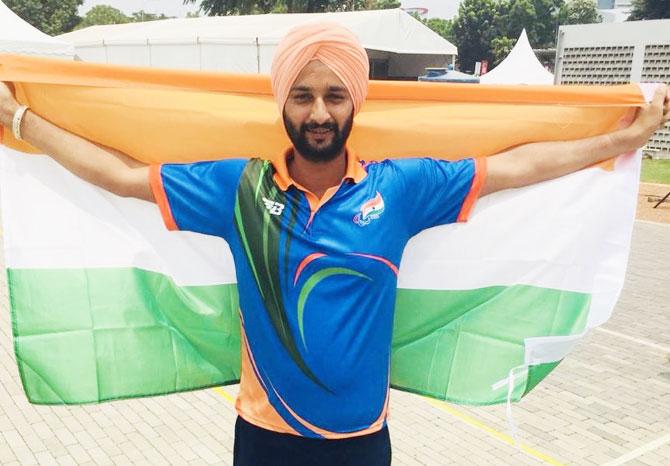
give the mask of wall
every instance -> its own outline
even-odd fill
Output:
[[[566,26],[560,27],[557,47],[555,77],[557,84],[623,84],[633,82],[663,82],[670,85],[670,20],[654,20],[650,21]],[[647,152],[654,157],[670,158],[670,128],[666,128],[655,133],[647,145]]]

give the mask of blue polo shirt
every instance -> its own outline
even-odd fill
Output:
[[[398,270],[404,248],[411,237],[426,228],[465,220],[482,187],[485,175],[485,159],[469,159],[453,162],[422,158],[364,163],[348,150],[346,174],[340,185],[329,189],[320,199],[289,178],[284,156],[274,163],[258,159],[205,162],[190,164],[168,164],[151,167],[151,185],[167,227],[223,237],[231,247],[237,273],[243,346],[240,394],[236,405],[239,415],[252,424],[273,431],[318,438],[344,438],[375,432],[385,426],[388,403],[391,339]]]

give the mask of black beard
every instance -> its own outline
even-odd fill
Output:
[[[310,162],[323,163],[330,161],[337,157],[342,152],[351,131],[353,122],[353,114],[346,120],[342,129],[339,128],[336,123],[332,122],[321,124],[312,123],[302,124],[299,129],[293,125],[284,114],[283,117],[285,128],[290,139],[297,152]],[[316,148],[308,143],[306,133],[317,129],[325,129],[333,131],[333,137],[332,141],[328,146],[321,148]]]

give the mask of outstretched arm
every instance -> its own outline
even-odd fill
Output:
[[[72,173],[89,182],[120,196],[137,198],[155,202],[150,186],[148,165],[143,164],[120,152],[94,143],[62,129],[28,110],[24,116],[21,126],[22,139],[51,157]],[[0,124],[10,131],[14,114],[19,107],[8,86],[0,81]]]
[[[670,92],[667,86],[659,86],[651,103],[639,109],[635,120],[626,128],[603,135],[571,141],[543,142],[522,145],[488,158],[487,163],[487,177],[481,193],[483,195],[510,188],[516,188],[559,177],[641,147],[646,143],[653,133],[670,120]]]

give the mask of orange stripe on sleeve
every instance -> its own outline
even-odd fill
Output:
[[[464,201],[460,212],[457,219],[459,223],[468,221],[470,213],[478,199],[486,179],[487,171],[487,162],[486,157],[479,157],[475,159],[475,171],[470,190]]]
[[[168,230],[173,231],[179,230],[171,211],[169,203],[164,188],[160,171],[161,171],[161,164],[152,164],[149,168],[149,178],[151,189],[162,216],[165,225]]]

